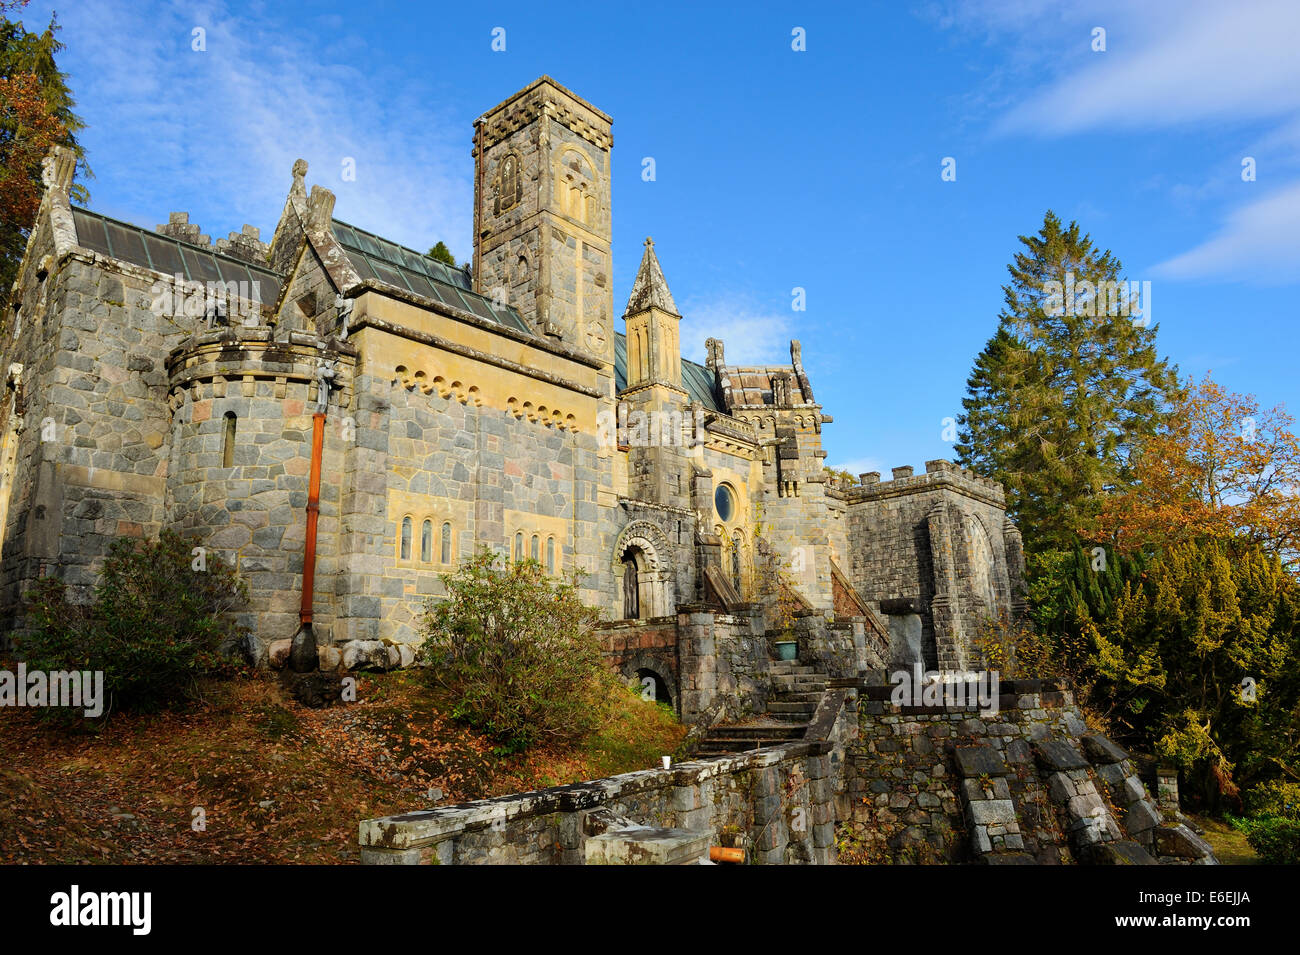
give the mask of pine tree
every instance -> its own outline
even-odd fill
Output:
[[[1003,287],[1005,301],[997,331],[978,358],[968,384],[956,451],[962,464],[1005,484],[1010,512],[1019,520],[1028,548],[1069,547],[1089,528],[1104,492],[1128,485],[1128,461],[1135,443],[1155,430],[1178,391],[1176,373],[1155,351],[1156,326],[1133,310],[1151,303],[1129,296],[1119,260],[1108,250],[1100,253],[1075,221],[1067,227],[1049,210],[1038,235],[1019,237],[1025,248],[1008,267],[1012,281]]]
[[[426,255],[435,260],[446,264],[454,268],[458,266],[453,254],[445,243],[440,240],[434,246],[430,248]]]

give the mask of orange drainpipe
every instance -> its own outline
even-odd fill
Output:
[[[326,416],[323,412],[313,413],[313,431],[307,514],[306,540],[303,573],[303,587],[300,614],[300,624],[306,628],[310,628],[312,621],[313,593],[316,552],[324,424]]]

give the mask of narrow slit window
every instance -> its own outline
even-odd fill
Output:
[[[403,519],[401,530],[400,549],[400,559],[409,561],[411,553],[412,533],[412,520],[409,516]]]
[[[518,532],[515,537],[514,558],[517,561],[522,560],[524,556],[524,538],[522,532]]]
[[[449,522],[442,523],[440,544],[441,550],[441,563],[446,564],[451,564],[452,542],[452,528]]]
[[[236,414],[232,411],[227,411],[224,416],[223,462],[222,466],[227,468],[234,467],[234,455],[237,420]]]
[[[548,538],[546,550],[546,564],[548,574],[554,574],[555,570],[555,538]]]
[[[426,519],[423,523],[422,527],[421,544],[421,561],[427,563],[432,561],[432,525],[431,521]]]
[[[535,561],[540,560],[540,553],[539,549],[540,545],[540,540],[538,535],[533,535],[531,539],[530,552],[530,558]]]

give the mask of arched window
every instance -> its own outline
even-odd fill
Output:
[[[551,537],[547,539],[546,554],[546,565],[548,574],[554,574],[555,570],[555,539]]]
[[[421,561],[426,563],[432,561],[432,524],[430,520],[426,519],[423,523],[422,527],[421,542]]]
[[[227,411],[224,416],[223,467],[229,468],[234,466],[234,454],[237,419],[234,411]]]
[[[732,539],[731,570],[734,585],[739,593],[742,587],[742,553],[743,539],[740,533],[736,532]]]
[[[406,517],[402,520],[399,555],[401,560],[409,560],[411,555],[412,531],[412,518]]]
[[[533,535],[531,539],[530,550],[530,558],[535,561],[540,561],[540,540],[538,535]]]
[[[441,551],[441,563],[446,564],[451,564],[452,544],[452,530],[450,522],[443,522],[441,529],[441,539],[440,543]]]
[[[639,569],[636,557],[642,552],[637,548],[629,547],[623,559],[624,572],[623,577],[623,599],[624,603],[623,614],[624,619],[638,619],[640,615],[639,582]]]
[[[517,561],[524,559],[524,537],[522,532],[517,532],[515,539],[514,552],[514,559]]]

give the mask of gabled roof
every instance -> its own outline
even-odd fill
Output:
[[[455,268],[362,229],[334,219],[331,223],[333,233],[343,247],[354,267],[362,278],[374,280],[471,313],[502,326],[531,335],[536,335],[514,307],[498,305],[491,299],[472,290],[469,277],[463,270]]]
[[[713,372],[701,365],[683,358],[681,362],[682,380],[683,387],[688,393],[691,400],[700,402],[704,408],[711,411],[720,412],[722,408],[715,392],[715,381]],[[624,333],[615,332],[615,376],[616,392],[622,392],[627,386],[627,358],[626,337]]]
[[[247,283],[258,301],[272,306],[280,294],[281,278],[270,269],[213,251],[210,247],[196,245],[76,206],[71,209],[79,246],[169,276],[181,274],[186,281]]]
[[[631,291],[625,315],[634,315],[653,307],[680,317],[653,248],[653,240],[647,236],[645,243],[645,249],[641,263]]]

